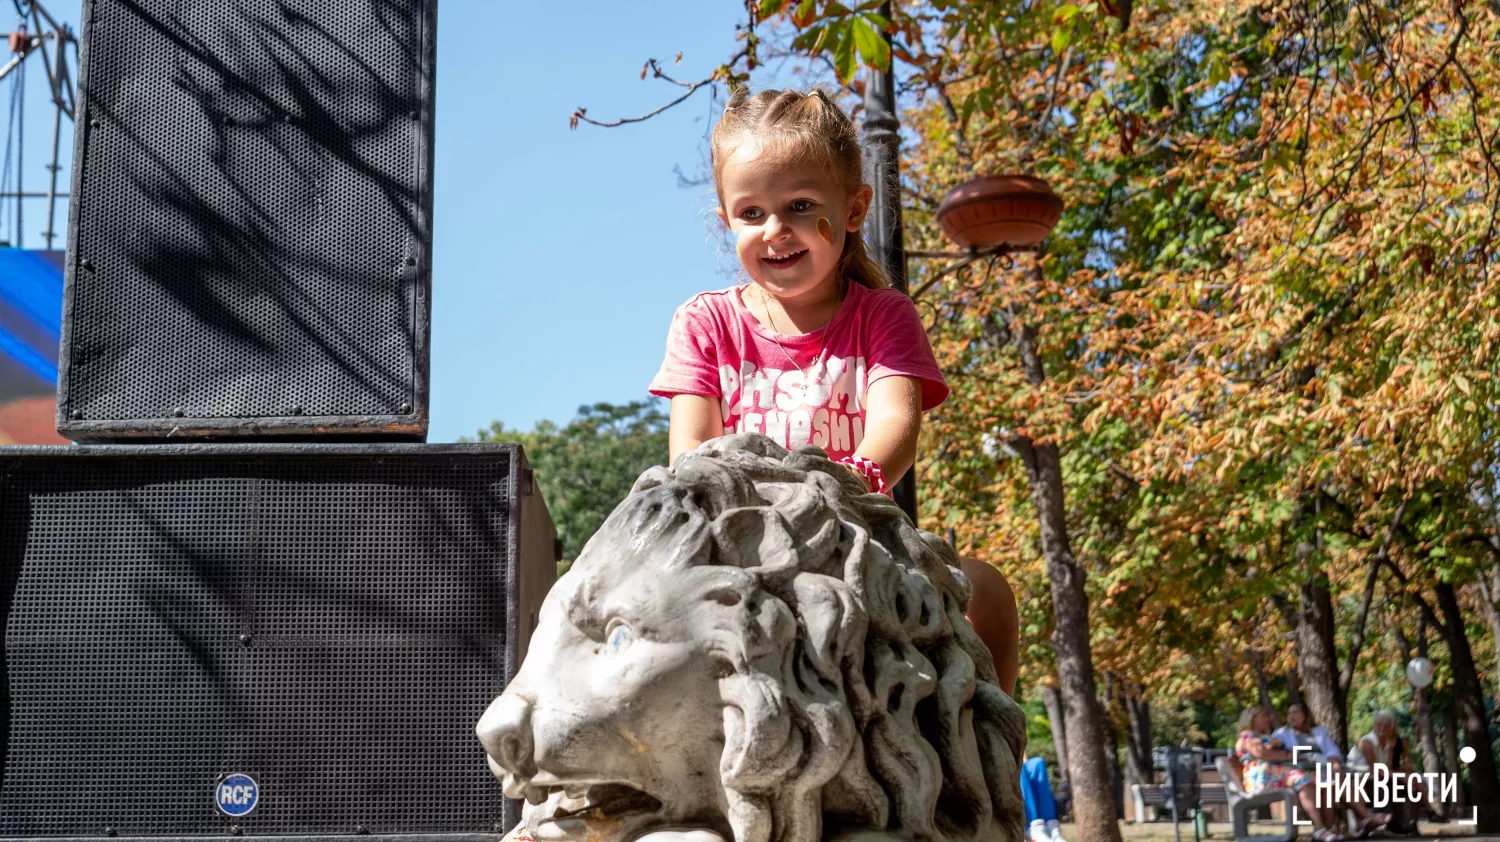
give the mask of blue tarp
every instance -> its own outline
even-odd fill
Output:
[[[51,390],[55,388],[57,377],[57,360],[62,304],[63,269],[65,252],[55,251],[47,252],[0,248],[0,350],[8,359],[0,362],[29,371]]]
[[[28,251],[0,247],[0,443],[43,443],[60,441],[51,428],[57,377],[65,251]]]

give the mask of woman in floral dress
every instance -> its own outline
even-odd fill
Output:
[[[1242,786],[1247,795],[1253,796],[1271,790],[1291,789],[1296,792],[1300,808],[1315,827],[1313,838],[1318,842],[1341,842],[1345,837],[1332,829],[1333,805],[1322,806],[1318,804],[1314,777],[1291,764],[1292,752],[1271,735],[1271,717],[1267,708],[1256,706],[1244,711],[1239,722],[1239,734],[1235,751],[1242,767]]]

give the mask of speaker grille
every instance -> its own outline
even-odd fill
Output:
[[[409,415],[425,409],[425,375],[414,357],[426,353],[425,314],[430,177],[431,14],[427,0],[102,0],[90,4],[84,60],[86,120],[80,121],[64,385],[63,420],[110,421],[201,419]]]
[[[223,835],[233,823],[254,835],[490,831],[505,821],[504,801],[472,729],[513,668],[505,645],[514,548],[509,450],[432,456],[61,457],[0,462],[7,470],[0,488],[0,595],[9,600],[3,655],[9,713],[0,808],[0,836],[97,836],[112,827],[122,836]],[[248,817],[230,820],[215,808],[216,783],[230,773],[248,774],[260,787],[260,804]]]

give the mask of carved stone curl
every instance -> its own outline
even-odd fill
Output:
[[[761,435],[743,434],[716,439],[679,458],[673,467],[648,470],[547,596],[524,666],[477,727],[492,766],[509,796],[526,799],[525,828],[538,842],[636,842],[647,836],[751,842],[875,842],[1020,842],[1024,817],[1017,773],[1026,738],[1022,710],[996,686],[992,659],[964,616],[970,592],[951,546],[914,526],[890,499],[865,492],[862,481],[814,447],[788,452]]]

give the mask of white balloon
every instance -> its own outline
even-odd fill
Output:
[[[1428,659],[1423,657],[1418,657],[1411,660],[1406,667],[1406,674],[1409,681],[1416,688],[1424,688],[1432,683],[1434,672],[1433,663]]]

